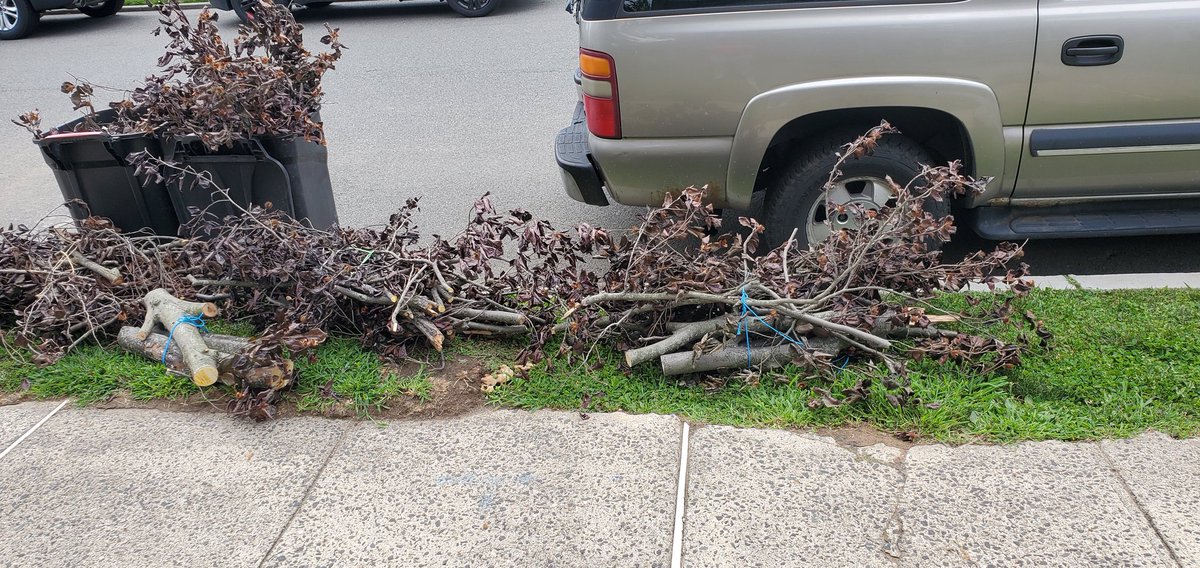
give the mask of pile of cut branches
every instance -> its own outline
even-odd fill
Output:
[[[505,216],[496,213],[487,195],[477,201],[469,228],[450,241],[435,236],[426,244],[411,220],[419,201],[411,198],[382,228],[342,228],[327,232],[309,228],[277,212],[258,210],[220,221],[201,217],[197,222],[210,224],[198,229],[212,238],[188,241],[173,252],[194,298],[225,302],[229,315],[267,327],[283,322],[361,337],[363,343],[391,359],[404,358],[415,339],[440,352],[448,336],[464,335],[497,337],[523,335],[553,319],[551,293],[563,282],[545,280],[568,270],[580,260],[569,248],[570,242],[537,233],[542,224],[521,211]],[[544,265],[553,265],[557,270],[538,271]],[[510,249],[519,252],[514,258],[505,255]]]
[[[277,212],[255,208],[223,219],[198,214],[187,233],[207,235],[203,240],[123,235],[101,220],[91,219],[74,228],[0,230],[0,309],[16,315],[15,328],[44,364],[85,340],[113,338],[124,321],[144,317],[146,294],[159,287],[183,303],[214,302],[228,318],[253,321],[265,334],[253,344],[260,367],[278,367],[282,352],[295,354],[315,346],[329,333],[354,335],[389,360],[404,359],[415,344],[439,351],[454,336],[529,336],[519,365],[546,359],[548,346],[559,340],[559,357],[594,362],[597,346],[622,350],[629,368],[654,362],[668,375],[760,370],[792,364],[831,374],[838,361],[865,360],[887,371],[883,384],[897,405],[908,397],[905,361],[930,357],[986,374],[1017,365],[1033,331],[1045,342],[1048,335],[1031,313],[1017,314],[1012,301],[1030,290],[1025,266],[1009,267],[1022,251],[1011,243],[952,262],[944,262],[937,247],[954,233],[953,218],[932,218],[923,204],[983,190],[984,182],[965,178],[954,164],[929,168],[906,187],[893,184],[896,205],[877,211],[828,203],[830,210],[855,217],[857,229],[837,231],[825,242],[801,249],[793,239],[764,255],[757,250],[763,227],[750,218],[740,220],[747,234],[717,233],[720,222],[700,189],[688,189],[647,213],[633,230],[615,233],[585,224],[564,232],[520,209],[498,214],[487,194],[478,200],[466,228],[454,238],[422,237],[411,220],[419,202],[412,198],[381,227],[316,230]],[[962,290],[968,283],[1006,286],[1010,292],[952,314],[933,309],[928,301],[939,293]],[[839,165],[864,153],[891,130],[885,123],[846,147]],[[266,396],[243,379],[244,411],[257,415],[276,398],[274,386]],[[833,405],[865,396],[870,385],[864,381],[837,397],[827,392],[818,403]],[[1013,343],[987,333],[984,324],[999,322],[1018,332]],[[603,276],[593,272],[587,254],[609,265]],[[194,342],[217,360],[230,353]]]
[[[317,117],[323,97],[321,80],[326,72],[334,68],[345,47],[339,40],[338,30],[326,25],[326,34],[320,40],[329,50],[315,53],[308,51],[303,45],[303,26],[296,22],[287,6],[264,1],[256,10],[254,19],[239,26],[231,47],[222,40],[217,27],[218,14],[207,9],[196,14],[194,23],[176,0],[154,5],[160,16],[154,35],[165,34],[170,40],[157,63],[159,69],[130,92],[128,98],[107,104],[116,116],[100,124],[93,99],[97,87],[85,82],[64,82],[60,89],[69,96],[74,109],[86,111],[76,129],[95,132],[104,129],[114,134],[139,133],[180,137],[196,136],[211,150],[257,136],[299,137],[324,144],[323,126]],[[42,132],[40,113],[35,110],[21,115],[14,121],[38,137],[56,132]]]
[[[33,351],[37,363],[49,364],[84,341],[103,338],[121,322],[142,316],[140,299],[153,288],[169,284],[170,258],[161,255],[156,238],[119,233],[106,219],[90,218],[73,227],[9,227],[0,233],[0,322],[14,328],[17,342]]]
[[[1012,300],[1030,291],[1025,265],[1008,268],[1022,253],[1021,247],[1005,242],[990,253],[976,253],[956,262],[943,262],[939,248],[955,231],[952,217],[935,218],[925,211],[924,204],[982,191],[987,182],[963,177],[959,162],[928,168],[904,188],[890,180],[896,205],[876,211],[856,205],[826,204],[832,212],[854,216],[858,230],[840,230],[825,241],[801,250],[792,238],[776,250],[757,255],[763,226],[753,219],[739,219],[749,234],[713,234],[721,220],[704,201],[704,191],[692,188],[665,199],[663,207],[650,211],[632,234],[616,236],[594,232],[587,241],[610,268],[595,292],[563,290],[571,307],[557,329],[566,332],[561,350],[565,355],[590,353],[596,344],[611,345],[624,352],[625,364],[631,367],[655,361],[668,376],[738,369],[766,369],[791,364],[828,371],[842,356],[877,361],[888,371],[884,385],[897,405],[912,393],[907,386],[905,360],[929,357],[960,364],[984,374],[1014,367],[1031,339],[1022,333],[1014,344],[982,332],[985,323],[1000,322],[1049,338],[1039,321],[1028,313],[1014,317]],[[950,314],[931,309],[929,300],[939,293],[960,291],[970,283],[1005,286],[1012,292],[993,304]],[[895,131],[885,123],[845,147],[837,166],[870,151],[880,137]],[[827,393],[820,402],[829,405],[865,397],[870,384],[865,381],[846,391],[841,401]],[[829,177],[830,185],[841,173],[835,169]]]
[[[91,218],[76,227],[16,228],[0,231],[0,307],[18,316],[17,326],[44,362],[50,363],[84,338],[111,336],[120,322],[142,317],[145,293],[160,287],[180,298],[220,303],[227,318],[252,321],[259,329],[317,329],[359,336],[365,344],[396,360],[406,357],[407,347],[420,342],[440,352],[447,338],[457,335],[498,337],[530,334],[549,337],[536,329],[555,319],[557,290],[597,279],[584,268],[573,239],[521,210],[498,214],[487,194],[477,201],[467,229],[451,239],[423,239],[411,220],[419,201],[412,198],[380,228],[336,228],[331,231],[316,230],[277,211],[255,208],[221,219],[199,214],[185,232],[207,235],[204,240],[120,234],[103,219]],[[540,343],[529,350],[526,358],[541,359]],[[56,309],[43,309],[52,300],[62,304]]]

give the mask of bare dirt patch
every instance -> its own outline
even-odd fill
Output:
[[[885,432],[871,425],[862,423],[842,426],[820,428],[813,431],[815,434],[831,438],[841,446],[854,448],[865,447],[881,444],[900,449],[907,450],[915,445],[915,435],[908,433],[893,433]]]
[[[460,357],[453,360],[447,360],[443,368],[431,370],[428,379],[432,387],[429,400],[423,400],[416,396],[404,396],[389,400],[383,409],[369,413],[371,419],[432,419],[457,417],[485,407],[486,399],[480,388],[480,379],[488,370],[481,360],[469,357]],[[286,398],[279,405],[279,417],[312,415],[334,418],[365,418],[348,403],[339,403],[324,412],[299,411],[293,399]],[[396,367],[396,372],[404,377],[417,373],[418,365],[411,363]]]

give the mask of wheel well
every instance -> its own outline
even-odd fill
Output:
[[[759,191],[769,186],[777,173],[806,141],[811,140],[831,130],[849,127],[857,128],[864,132],[886,120],[906,136],[921,144],[941,164],[957,159],[962,160],[965,174],[974,176],[974,156],[965,126],[956,117],[939,110],[915,107],[873,107],[827,111],[797,118],[786,124],[776,133],[768,147],[759,168],[754,191]]]

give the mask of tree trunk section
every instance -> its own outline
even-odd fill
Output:
[[[242,384],[256,390],[267,389],[278,390],[290,385],[294,367],[293,361],[284,360],[282,364],[252,368],[238,372],[233,367],[237,354],[210,348],[209,354],[214,358],[221,380],[227,384],[236,384],[240,380]],[[142,356],[154,362],[164,361],[163,352],[167,349],[165,360],[168,368],[184,374],[189,371],[179,344],[173,339],[168,351],[167,346],[167,336],[159,333],[151,333],[142,338],[138,328],[125,326],[118,332],[117,343],[125,351]],[[232,336],[217,336],[225,339]]]
[[[793,361],[798,353],[799,347],[789,343],[770,346],[754,346],[750,347],[749,368],[747,364],[747,351],[745,346],[732,346],[721,348],[713,352],[697,355],[691,351],[665,354],[659,358],[665,375],[675,375],[731,369],[755,368],[766,369],[782,367]],[[834,338],[806,338],[805,343],[810,350],[834,354],[846,347],[844,343]]]
[[[146,320],[139,333],[143,338],[149,335],[155,323],[159,324],[172,335],[172,344],[178,344],[183,361],[195,384],[199,386],[209,386],[218,381],[220,375],[217,364],[200,332],[196,327],[186,324],[175,325],[186,316],[216,316],[218,311],[215,305],[208,303],[189,302],[176,298],[164,289],[156,289],[147,293],[143,301],[147,310]]]

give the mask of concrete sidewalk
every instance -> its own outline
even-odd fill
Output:
[[[1096,443],[1029,443],[1010,446],[859,446],[812,434],[685,425],[672,416],[485,411],[454,419],[381,423],[296,418],[260,425],[218,414],[125,410],[86,410],[67,405],[0,459],[0,565],[21,566],[663,566],[1061,566],[1200,566],[1200,442],[1149,434],[1130,440]],[[59,406],[56,402],[0,406],[0,452]]]

